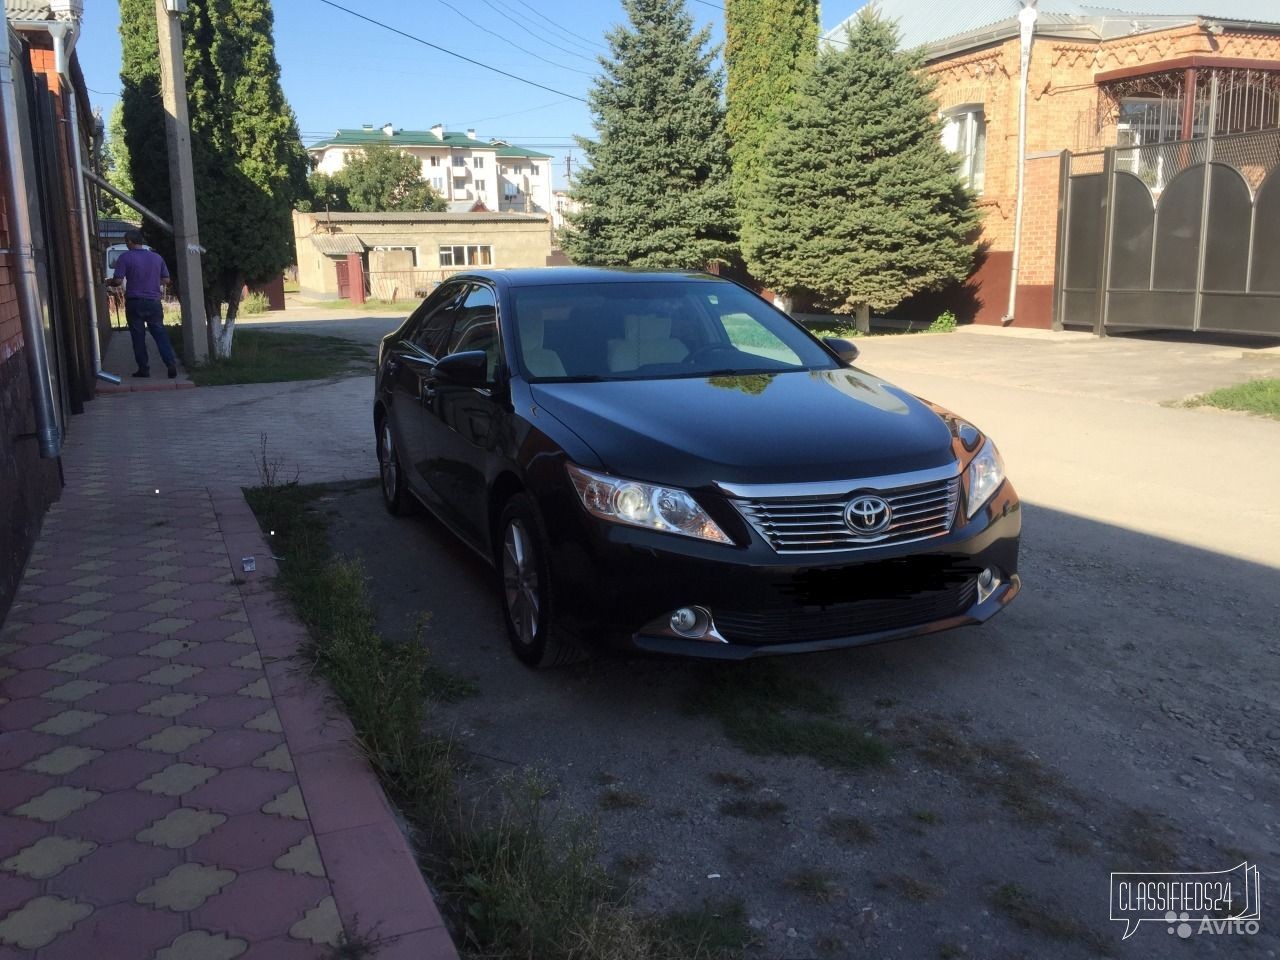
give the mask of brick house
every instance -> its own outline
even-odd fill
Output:
[[[1039,0],[1029,50],[1022,194],[1018,190],[1022,41],[1017,0],[939,6],[912,0],[877,0],[879,14],[898,23],[903,47],[923,47],[943,125],[944,144],[956,154],[961,176],[978,197],[985,251],[967,289],[955,299],[961,317],[996,325],[1009,317],[1009,291],[1014,269],[1015,229],[1021,196],[1022,217],[1012,324],[1047,328],[1054,324],[1063,151],[1082,153],[1109,147],[1145,146],[1205,137],[1211,88],[1219,91],[1215,114],[1218,134],[1280,128],[1280,4],[1273,0],[1100,0],[1097,6],[1069,0]],[[825,34],[826,42],[839,43],[844,24]]]
[[[536,213],[547,214],[553,212],[551,156],[500,140],[480,141],[474,128],[463,132],[447,131],[439,124],[426,131],[397,129],[391,123],[378,128],[366,125],[359,129],[340,129],[331,137],[313,144],[308,150],[319,172],[334,174],[343,168],[349,155],[370,144],[388,144],[421,162],[423,178],[450,204],[479,201],[489,209],[501,212]]]
[[[98,264],[96,197],[80,187],[79,166],[88,168],[96,125],[74,49],[83,8],[79,0],[6,0],[3,46],[0,56],[0,130],[5,140],[5,163],[0,169],[0,422],[5,427],[0,434],[0,618],[7,610],[42,518],[62,488],[60,449],[72,419],[93,397],[100,333],[94,319],[109,324],[97,270],[91,270],[89,250]]]

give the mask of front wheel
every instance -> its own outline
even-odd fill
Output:
[[[389,418],[384,418],[379,431],[377,451],[379,463],[382,493],[385,507],[393,515],[405,514],[410,507],[409,498],[390,426]]]
[[[549,570],[544,536],[532,503],[525,494],[517,494],[508,501],[501,515],[498,566],[501,581],[506,629],[514,653],[524,663],[533,667],[560,665],[576,658],[577,649],[554,638]]]

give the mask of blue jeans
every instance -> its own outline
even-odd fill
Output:
[[[173,367],[175,363],[174,353],[163,324],[163,309],[161,301],[141,298],[127,298],[125,307],[126,317],[131,337],[136,362],[140,371],[149,371],[148,353],[146,347],[146,332],[149,330],[166,367]]]

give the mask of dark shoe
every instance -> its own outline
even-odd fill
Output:
[[[150,376],[149,369],[139,369],[132,374],[132,377],[137,378],[149,378]]]
[[[167,367],[167,374],[169,379],[175,379],[177,376],[177,369],[175,365],[171,365]]]

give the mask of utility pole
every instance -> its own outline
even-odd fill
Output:
[[[187,6],[186,0],[155,0],[161,81],[169,162],[178,289],[182,315],[182,337],[185,356],[195,363],[207,361],[209,349],[209,335],[204,303],[204,289],[196,207],[184,62],[184,48],[180,18]]]

